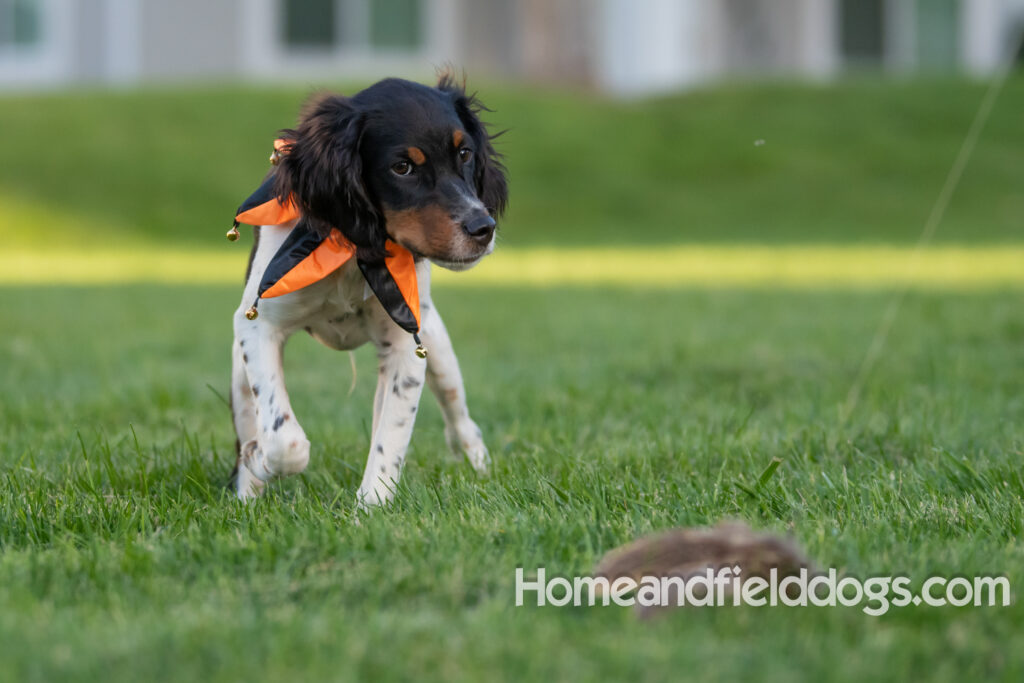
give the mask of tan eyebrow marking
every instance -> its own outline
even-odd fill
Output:
[[[417,147],[409,147],[407,150],[408,157],[415,165],[422,165],[426,162],[426,157],[422,150]]]
[[[460,130],[455,130],[453,134],[453,140],[455,148],[460,148],[462,144],[464,137],[464,133]]]

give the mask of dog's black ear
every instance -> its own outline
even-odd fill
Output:
[[[477,194],[489,212],[497,219],[504,211],[508,201],[508,192],[506,172],[501,155],[495,150],[492,141],[502,133],[491,135],[480,118],[480,111],[490,111],[473,95],[466,93],[464,82],[458,82],[451,73],[446,73],[441,76],[437,88],[451,97],[461,122],[473,140],[475,159],[475,181]]]
[[[367,117],[354,106],[348,98],[335,95],[318,97],[307,105],[296,128],[282,130],[279,136],[291,142],[283,149],[275,179],[275,192],[281,201],[292,195],[313,229],[325,236],[335,227],[356,246],[358,257],[367,262],[380,262],[386,254],[385,243],[387,237],[382,216],[375,206],[364,181],[360,145]]]

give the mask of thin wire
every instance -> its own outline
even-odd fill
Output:
[[[354,351],[349,351],[348,353],[350,362],[350,366],[352,374],[352,380],[347,395],[351,396],[355,390],[357,385],[357,365]]]
[[[1024,39],[1024,30],[1014,43],[1014,47],[1002,61],[999,71],[986,91],[952,166],[926,220],[920,236],[909,258],[908,270],[911,276],[918,270],[922,254],[933,238],[938,226],[941,222],[997,100],[1013,70],[1014,58]],[[856,407],[865,383],[881,354],[910,286],[906,284],[897,294],[886,309],[856,376],[840,409],[840,423],[844,425]],[[913,276],[905,281],[911,284]]]

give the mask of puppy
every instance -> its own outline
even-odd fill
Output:
[[[305,470],[311,446],[290,405],[282,368],[282,346],[293,332],[303,330],[331,349],[349,350],[370,342],[376,347],[379,367],[368,459],[356,500],[360,507],[386,504],[392,497],[403,466],[424,381],[429,384],[444,414],[446,439],[453,452],[465,455],[476,470],[485,472],[490,461],[480,430],[469,415],[460,369],[444,325],[430,298],[431,263],[453,270],[469,269],[494,250],[496,223],[508,202],[505,170],[478,113],[484,106],[446,75],[435,88],[395,78],[382,81],[351,97],[325,95],[307,105],[296,128],[282,131],[271,160],[276,164],[258,191],[241,206],[228,238],[237,238],[238,221],[256,225],[242,302],[234,315],[231,399],[238,454],[231,482],[240,500],[259,495],[269,480]]]

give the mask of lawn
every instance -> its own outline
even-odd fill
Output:
[[[940,245],[908,271],[910,250],[981,95],[982,85],[951,81],[901,83],[855,82],[833,87],[740,86],[645,102],[615,103],[584,95],[496,89],[494,121],[512,128],[505,145],[512,173],[513,207],[499,254],[463,279],[441,278],[434,294],[460,352],[471,408],[494,455],[493,473],[482,479],[447,454],[434,400],[426,395],[396,503],[358,521],[352,505],[367,453],[374,354],[361,348],[353,395],[348,358],[298,336],[288,347],[287,371],[294,407],[313,444],[311,467],[246,507],[222,489],[234,457],[226,394],[231,322],[245,250],[222,241],[232,209],[264,171],[266,141],[290,120],[301,91],[235,89],[29,96],[0,98],[0,122],[10,163],[0,167],[0,228],[9,242],[0,294],[0,680],[667,680],[1020,680],[1024,673],[1024,607],[904,608],[873,618],[854,608],[692,609],[641,622],[626,608],[513,607],[515,567],[585,575],[605,551],[651,530],[736,519],[794,536],[818,564],[858,576],[1007,575],[1015,592],[1024,584],[1024,281],[1013,265],[1024,249],[1020,233],[1023,80],[1010,82],[937,236]],[[885,310],[904,285],[911,288],[850,419],[840,420],[841,407]],[[54,254],[54,284],[40,281]]]
[[[915,239],[961,143],[986,85],[952,80],[891,83],[858,80],[839,87],[733,86],[675,97],[629,102],[607,101],[593,95],[556,93],[479,85],[481,98],[496,111],[487,116],[496,130],[507,129],[497,145],[505,152],[514,187],[505,240],[512,246],[658,245],[682,242],[785,244],[794,242],[889,243]],[[11,96],[0,99],[0,124],[7,163],[0,164],[0,197],[8,245],[93,245],[97,239],[127,244],[156,242],[168,247],[224,245],[221,239],[235,208],[262,180],[275,131],[294,123],[297,109],[311,89],[223,88]],[[1024,205],[1019,152],[1024,143],[1019,113],[1024,107],[1024,76],[1007,83],[937,238],[944,243],[1018,241]]]

